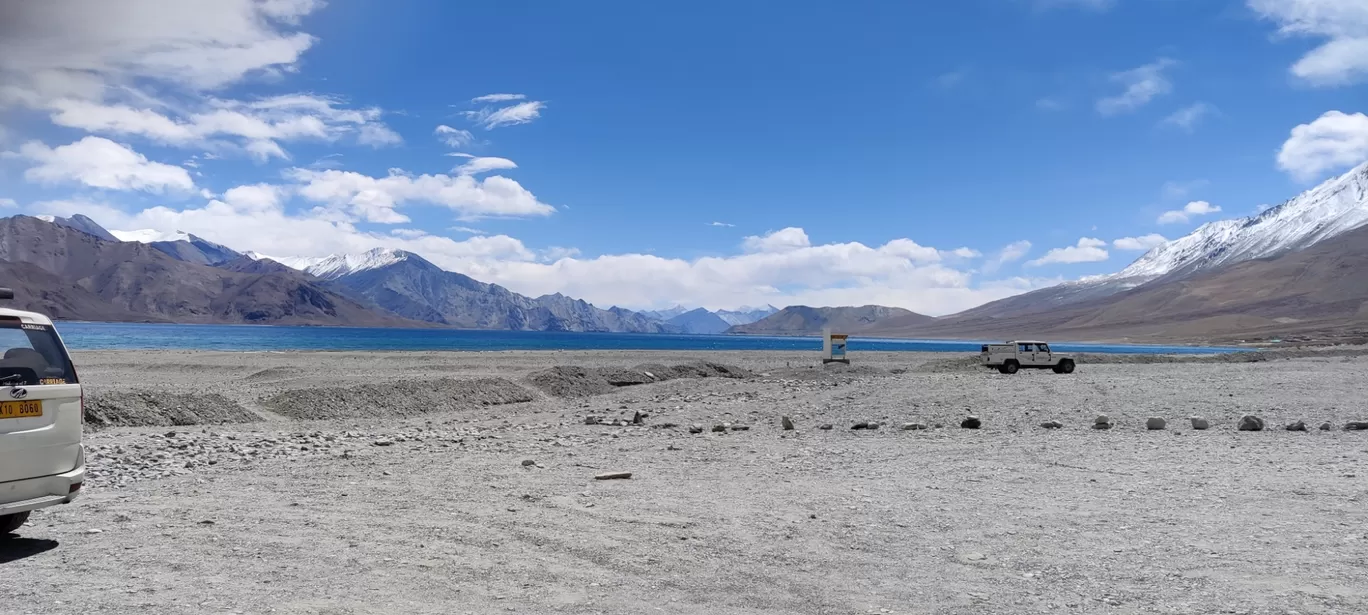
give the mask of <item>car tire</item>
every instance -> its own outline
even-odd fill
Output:
[[[30,513],[29,511],[8,515],[0,516],[0,537],[16,531],[29,519]]]
[[[1015,374],[1019,370],[1019,366],[1018,362],[1014,361],[1009,361],[1000,366],[1000,372],[1004,374]]]
[[[1075,364],[1073,360],[1064,359],[1055,368],[1056,373],[1067,374],[1072,374],[1075,368]]]

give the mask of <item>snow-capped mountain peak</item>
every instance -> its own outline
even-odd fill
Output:
[[[1284,203],[1251,217],[1213,222],[1203,225],[1188,235],[1154,248],[1122,271],[1107,277],[1108,280],[1134,279],[1147,280],[1170,274],[1185,274],[1246,260],[1269,257],[1285,252],[1303,249],[1322,241],[1368,224],[1368,162],[1345,174],[1328,181]]]
[[[383,248],[376,248],[360,254],[337,254],[319,258],[309,257],[284,257],[280,258],[266,257],[292,268],[303,271],[319,278],[331,280],[361,271],[369,270],[387,266],[407,259],[411,254],[402,250]]]

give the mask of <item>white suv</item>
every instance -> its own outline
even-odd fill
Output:
[[[14,532],[22,526],[32,510],[74,501],[86,475],[82,438],[84,421],[82,388],[67,352],[50,319],[40,314],[0,308],[0,536]],[[12,291],[0,288],[0,299],[12,299]]]

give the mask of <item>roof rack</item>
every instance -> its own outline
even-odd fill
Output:
[[[8,288],[0,288],[0,300],[10,300],[14,299],[14,293],[12,289]]]

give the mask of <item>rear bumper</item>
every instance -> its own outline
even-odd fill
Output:
[[[55,505],[70,503],[76,499],[83,484],[86,472],[83,449],[77,467],[69,472],[38,478],[0,483],[0,516],[24,512]]]

